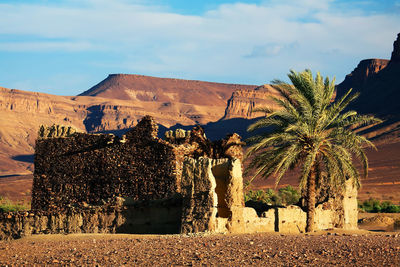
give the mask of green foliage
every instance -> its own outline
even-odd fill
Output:
[[[30,204],[28,203],[21,203],[23,202],[16,203],[12,201],[7,198],[0,196],[0,212],[8,212],[21,211],[25,211],[30,210]]]
[[[272,200],[275,195],[275,194],[274,190],[270,189],[267,189],[267,191],[261,190],[254,191],[250,190],[249,192],[245,194],[245,202],[250,201],[262,202],[268,204],[272,204]]]
[[[351,90],[340,99],[332,102],[335,87],[334,80],[324,79],[318,72],[314,79],[310,70],[298,73],[291,71],[288,75],[293,85],[280,81],[274,81],[273,86],[282,96],[271,98],[279,108],[275,110],[264,108],[256,110],[266,112],[266,117],[261,119],[249,126],[248,131],[254,131],[260,129],[265,129],[264,133],[253,136],[247,140],[251,145],[246,155],[251,161],[246,172],[252,169],[256,170],[254,177],[260,175],[264,177],[274,176],[277,185],[287,170],[297,167],[301,167],[300,188],[305,188],[308,178],[311,173],[315,174],[317,183],[325,177],[330,177],[327,181],[338,188],[343,188],[347,177],[354,177],[354,182],[358,185],[359,172],[353,165],[353,155],[363,164],[365,176],[368,168],[367,159],[363,145],[374,146],[366,138],[355,133],[354,128],[375,123],[381,121],[371,116],[358,115],[355,111],[344,111],[348,104],[359,95],[350,95]]]
[[[295,189],[289,185],[289,186],[279,189],[278,194],[280,196],[281,202],[284,205],[289,205],[298,203],[301,197],[301,196],[300,192]]]
[[[301,196],[299,192],[291,186],[287,186],[276,191],[272,189],[252,191],[252,190],[245,194],[245,202],[253,201],[254,202],[259,202],[274,206],[286,206],[298,203]]]
[[[400,205],[396,205],[392,203],[389,201],[378,201],[380,200],[369,198],[371,199],[365,200],[363,203],[359,202],[359,208],[364,211],[367,212],[376,213],[380,212],[385,213],[400,213]]]

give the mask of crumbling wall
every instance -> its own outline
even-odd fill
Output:
[[[123,204],[112,207],[89,206],[85,208],[81,208],[77,209],[71,208],[63,212],[53,211],[37,211],[6,213],[0,213],[0,240],[6,240],[18,238],[35,234],[59,234],[82,233],[141,233],[174,234],[179,233],[181,216],[181,199],[169,199],[161,201],[150,201],[144,202]]]
[[[243,160],[243,151],[242,146],[246,144],[241,141],[241,137],[237,134],[233,134],[227,135],[224,139],[211,142],[206,136],[203,128],[199,126],[195,126],[191,131],[187,131],[180,129],[173,131],[168,131],[165,133],[166,141],[174,147],[175,159],[175,166],[176,184],[177,192],[181,193],[182,175],[183,165],[186,157],[197,159],[202,157],[214,159],[221,159],[226,158]],[[239,194],[243,194],[241,189]]]
[[[357,229],[358,219],[357,190],[350,179],[346,183],[344,192],[328,199],[326,202],[320,204],[316,207],[314,221],[316,230],[321,230],[337,228],[346,229]],[[306,224],[306,212],[299,206],[292,205],[287,207],[276,207],[272,208],[258,216],[255,210],[251,208],[245,208],[244,212],[245,226],[245,233],[262,232],[302,233],[305,232]]]
[[[202,158],[196,159],[190,158],[186,158],[183,165],[182,180],[182,216],[181,233],[200,232],[221,232],[240,233],[244,231],[243,210],[244,205],[243,201],[243,184],[241,168],[241,161],[237,159],[216,159]]]
[[[183,166],[182,175],[182,198],[182,214],[181,233],[202,232],[208,231],[213,232],[216,228],[216,215],[218,210],[217,207],[218,202],[215,190],[216,186],[216,182],[213,176],[211,169],[215,162],[207,158],[200,158],[196,160],[192,158],[186,158]]]
[[[52,213],[67,217],[71,210],[76,211],[85,210],[89,207],[96,207],[100,209],[108,209],[115,206],[121,197],[134,201],[163,200],[172,198],[181,199],[189,193],[181,188],[190,183],[195,186],[191,200],[197,203],[196,207],[192,206],[196,224],[188,231],[195,232],[219,228],[237,231],[242,227],[240,220],[242,216],[243,198],[241,162],[236,159],[243,157],[242,147],[243,143],[236,133],[220,141],[212,142],[206,138],[204,131],[201,127],[194,127],[191,132],[179,129],[174,132],[170,131],[166,133],[167,141],[157,138],[158,127],[151,117],[145,116],[138,125],[121,138],[108,134],[91,134],[77,133],[65,135],[40,135],[36,143],[34,180],[32,194],[32,209],[35,213],[40,212]],[[212,220],[207,224],[207,215],[199,220],[200,214],[213,213],[209,206],[216,207],[213,198],[202,193],[207,186],[207,174],[215,181],[214,173],[218,178],[219,184],[225,186],[221,201],[229,208],[229,212],[219,220],[214,218],[216,214],[209,216]],[[218,175],[217,167],[212,170],[196,164],[186,180],[182,179],[184,162],[187,157],[194,159],[204,159],[204,164],[211,160],[210,168],[223,163],[224,175]],[[143,220],[142,213],[137,210],[129,215],[139,221]],[[204,168],[208,170],[206,176],[201,172]],[[179,220],[185,217],[178,213]],[[234,165],[226,163],[236,160]],[[197,179],[192,175],[197,172]],[[42,126],[41,132],[47,129]]]
[[[275,214],[276,210],[275,209],[271,209],[262,213],[261,216],[258,216],[254,208],[245,207],[243,210],[244,224],[245,222],[244,232],[247,233],[251,233],[274,232],[279,230],[276,226]]]
[[[53,124],[52,126],[42,125],[39,128],[38,135],[38,139],[42,139],[58,137],[69,137],[73,135],[76,131],[76,129],[70,126],[68,126]]]
[[[121,139],[115,136],[107,134],[91,134],[77,133],[67,138],[60,138],[38,139],[35,148],[35,167],[32,194],[32,210],[62,210],[72,206],[99,205],[106,205],[112,203],[119,196],[129,197],[135,200],[162,199],[173,197],[177,192],[175,155],[174,148],[171,144],[157,138],[157,126],[151,117],[144,117],[141,122]]]

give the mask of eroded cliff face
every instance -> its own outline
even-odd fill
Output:
[[[274,108],[275,106],[274,102],[272,101],[271,96],[278,96],[278,92],[273,88],[269,85],[264,85],[253,89],[247,89],[235,91],[232,96],[228,101],[227,107],[223,119],[240,118],[244,118],[249,119],[259,117],[263,115],[262,113],[258,112],[254,112],[255,109],[261,107],[267,107]]]
[[[233,92],[232,96],[228,101],[223,119],[244,118],[250,119],[262,116],[263,114],[259,112],[254,112],[255,109],[259,107],[264,107],[275,108],[276,106],[270,96],[279,96],[279,94],[271,85],[264,85],[253,89],[244,89]],[[353,88],[353,92],[362,91],[364,87],[369,87],[375,80],[378,74],[389,65],[389,62],[394,62],[384,59],[367,59],[361,61],[355,69],[348,75],[342,83],[338,85],[338,96],[341,97],[348,89]],[[391,58],[396,58],[396,54],[400,59],[400,47],[396,49],[396,47],[400,45],[400,41],[396,41],[394,45],[396,52],[394,51]]]
[[[341,88],[360,88],[364,86],[368,83],[369,79],[373,79],[377,74],[389,64],[389,60],[383,59],[367,59],[361,61],[357,66],[350,74],[346,75],[345,80],[339,85],[338,96],[342,96],[345,92],[344,90],[341,90]]]

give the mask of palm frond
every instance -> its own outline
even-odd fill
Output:
[[[358,97],[358,93],[353,94],[351,89],[340,98],[333,101],[335,90],[335,79],[323,78],[319,71],[314,77],[310,69],[299,73],[291,70],[288,76],[291,84],[278,80],[273,80],[272,85],[279,93],[279,97],[271,97],[278,108],[274,110],[267,108],[255,109],[266,113],[266,117],[262,118],[248,127],[248,131],[265,131],[247,139],[251,145],[246,154],[246,159],[250,160],[247,172],[252,169],[256,170],[252,175],[267,177],[274,176],[276,185],[288,170],[296,166],[301,166],[300,183],[300,188],[306,188],[309,175],[314,170],[318,186],[328,183],[338,189],[343,188],[348,179],[353,179],[354,184],[359,186],[359,173],[353,162],[353,158],[361,162],[363,169],[363,176],[367,175],[368,169],[368,160],[364,150],[366,146],[374,147],[373,143],[366,138],[358,134],[354,129],[382,122],[382,121],[370,115],[360,115],[355,111],[346,111],[347,106]]]

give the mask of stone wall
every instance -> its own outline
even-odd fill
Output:
[[[141,234],[145,233],[164,234],[174,234],[179,233],[180,228],[181,210],[181,199],[169,199],[161,201],[150,201],[138,203],[120,203],[120,206],[108,207],[91,206],[77,209],[71,208],[62,212],[48,211],[37,211],[6,213],[0,213],[0,240],[6,240],[18,238],[35,234],[59,234],[82,233],[122,233]]]
[[[253,208],[244,208],[243,214],[245,225],[245,233],[264,232],[299,233],[304,233],[306,226],[306,212],[298,206],[291,205],[287,207],[276,207],[264,212],[259,216]],[[349,179],[346,183],[346,189],[343,195],[338,196],[338,198],[330,198],[328,201],[317,206],[315,212],[315,230],[322,230],[338,228],[350,230],[358,228],[358,215],[357,190]]]
[[[169,198],[177,194],[175,157],[174,146],[156,137],[157,133],[157,126],[151,117],[145,117],[139,124],[122,138],[107,134],[91,134],[77,133],[67,138],[60,138],[38,139],[36,143],[35,154],[35,167],[32,194],[32,210],[62,210],[72,206],[99,205],[111,204],[118,196],[129,197],[135,200],[149,200]]]
[[[181,233],[198,232],[221,232],[240,233],[244,231],[243,210],[244,205],[243,194],[243,185],[241,161],[238,159],[220,159],[200,158],[198,159],[186,158],[183,166],[182,183],[182,196],[183,200],[182,207],[182,218]]]

